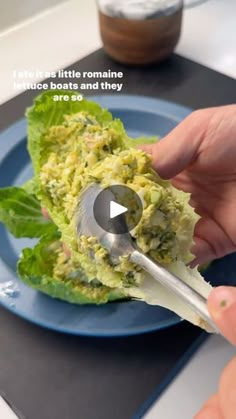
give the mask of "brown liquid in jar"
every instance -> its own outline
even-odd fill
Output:
[[[122,63],[132,65],[143,65],[161,61],[168,57],[173,51],[180,37],[182,17],[182,7],[169,16],[161,16],[153,19],[139,20],[135,20],[112,17],[106,15],[99,11],[100,32],[105,51],[115,60]]]

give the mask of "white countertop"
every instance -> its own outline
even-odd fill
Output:
[[[144,417],[144,419],[193,419],[196,414],[206,401],[210,397],[217,392],[220,376],[224,368],[231,358],[236,355],[236,349],[222,338],[215,335],[207,339],[207,340],[194,355],[190,361],[171,383],[167,389],[155,403],[151,407]]]
[[[3,419],[20,419],[13,411],[12,409],[7,403],[0,395],[0,417]]]
[[[1,61],[0,74],[1,85],[0,94],[0,104],[21,92],[13,89],[13,70],[55,71],[68,65],[87,55],[101,46],[99,34],[96,5],[95,0],[70,0],[40,14],[0,34],[0,55],[5,58]],[[236,55],[235,51],[236,39],[236,27],[235,23],[236,9],[236,0],[208,0],[198,6],[185,10],[184,15],[182,35],[176,51],[177,53],[232,77],[236,79]]]
[[[64,67],[80,59],[101,46],[99,34],[95,0],[70,0],[40,14],[0,34],[0,52],[2,59],[0,70],[1,87],[0,92],[0,104],[16,95],[13,86],[13,70],[54,71]],[[204,3],[193,8],[185,10],[184,17],[182,35],[176,51],[177,53],[229,76],[236,78],[236,27],[235,23],[236,9],[236,0],[209,0]],[[181,414],[182,419],[189,419],[196,410],[209,394],[217,388],[217,381],[221,370],[226,361],[235,353],[228,344],[214,337],[209,339],[203,348],[183,372],[168,389],[147,416],[148,419],[154,419],[158,417],[165,419],[176,417],[176,403],[182,407]],[[193,388],[193,382],[195,389],[200,389],[200,393],[194,390],[186,400],[186,389]],[[217,372],[214,368],[218,365]],[[186,415],[182,415],[185,409]]]

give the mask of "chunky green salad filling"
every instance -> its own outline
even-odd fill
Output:
[[[133,139],[129,138],[120,120],[113,119],[111,114],[95,103],[85,100],[81,102],[53,102],[54,91],[44,93],[36,98],[32,107],[27,110],[28,130],[28,148],[34,170],[34,178],[21,188],[13,187],[0,189],[0,219],[16,237],[40,237],[39,243],[33,248],[24,249],[18,263],[18,273],[27,284],[54,297],[78,304],[91,303],[99,304],[118,299],[133,298],[166,307],[194,323],[205,327],[204,322],[187,306],[177,297],[165,289],[137,266],[130,262],[126,256],[120,258],[117,264],[113,264],[106,249],[93,237],[78,236],[76,232],[76,213],[81,192],[92,183],[98,183],[103,187],[114,185],[126,185],[138,194],[143,204],[143,212],[140,222],[132,231],[133,238],[140,249],[171,271],[178,275],[206,298],[212,288],[201,276],[197,269],[191,269],[186,265],[194,258],[190,252],[193,241],[193,233],[198,217],[189,203],[189,195],[174,188],[169,181],[162,180],[152,168],[151,158],[144,152],[136,148],[137,143],[153,142],[153,139]],[[46,220],[41,213],[41,208],[46,208],[51,220]]]

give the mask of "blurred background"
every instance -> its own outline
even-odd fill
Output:
[[[41,12],[54,6],[64,2],[66,0],[40,0],[40,2],[36,0],[20,0],[22,1],[14,0],[9,0],[5,2],[1,0],[0,19],[0,27],[1,31],[2,31],[10,27],[31,17]]]
[[[7,2],[0,0],[0,49],[1,59],[0,78],[1,82],[0,97],[0,104],[19,93],[13,89],[13,70],[53,71],[71,64],[102,46],[99,30],[98,12],[96,0],[43,0],[39,2],[35,0],[8,0]],[[235,23],[236,9],[236,0],[185,0],[184,4],[181,35],[175,51],[179,54],[236,79],[236,56],[235,52],[236,38],[236,27]],[[172,2],[176,0],[157,0]],[[121,1],[116,1],[117,5]]]

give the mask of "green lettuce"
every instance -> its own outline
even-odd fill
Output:
[[[51,296],[71,303],[80,304],[101,304],[120,299],[124,299],[125,296],[121,290],[106,287],[97,281],[88,282],[87,278],[77,265],[72,263],[64,254],[60,240],[60,233],[55,231],[54,233],[42,237],[38,244],[33,248],[25,248],[18,262],[17,271],[22,280],[31,287]]]
[[[38,200],[33,194],[29,194],[24,188],[16,187],[9,187],[0,189],[0,222],[4,223],[8,229],[15,237],[20,238],[24,237],[33,238],[40,237],[45,234],[49,234],[57,229],[55,225],[43,217],[40,204]]]
[[[35,181],[33,178],[21,187],[12,187],[0,189],[0,220],[16,238],[21,238],[25,237],[32,238],[41,238],[39,242],[32,248],[24,248],[17,265],[17,273],[27,285],[53,297],[77,304],[101,304],[126,297],[121,291],[104,286],[94,281],[89,283],[84,274],[77,266],[72,264],[63,253],[62,244],[60,240],[61,236],[55,224],[50,221],[45,219],[42,215],[40,202],[32,192],[35,192]],[[63,275],[58,277],[54,272],[56,263],[58,271],[63,270]],[[58,262],[58,254],[60,251],[60,265]]]
[[[130,147],[138,147],[136,146],[147,144],[145,145],[151,144],[155,144],[159,139],[159,137],[155,136],[150,137],[146,137],[142,136],[143,137],[133,138],[127,137],[126,142],[126,144]]]

